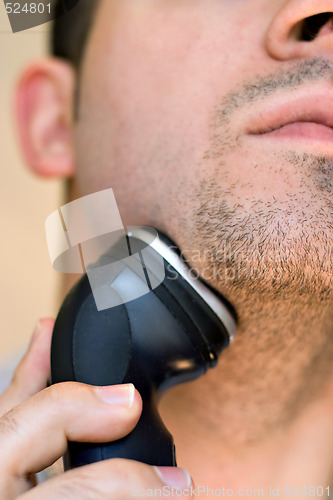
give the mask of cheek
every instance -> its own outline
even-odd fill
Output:
[[[239,79],[240,71],[234,71],[238,63],[236,54],[241,54],[245,45],[243,38],[235,35],[233,22],[221,26],[223,17],[216,15],[212,6],[204,15],[203,7],[191,10],[190,21],[187,2],[179,2],[180,7],[167,8],[168,2],[157,2],[158,6],[153,8],[150,2],[143,1],[140,8],[128,7],[128,1],[113,27],[101,25],[93,39],[87,56],[85,77],[86,83],[83,95],[92,107],[100,107],[99,121],[104,120],[110,128],[110,138],[119,141],[120,134],[126,134],[126,144],[127,154],[141,157],[147,149],[154,147],[154,137],[172,138],[173,143],[186,141],[194,143],[206,142],[209,114],[221,96],[232,89]],[[233,50],[225,50],[227,44],[232,45]]]
[[[159,8],[143,9],[148,2],[142,1],[140,9],[131,2],[131,8],[125,8],[112,27],[102,22],[93,34],[84,65],[80,115],[80,124],[78,128],[78,148],[82,189],[92,191],[111,185],[129,204],[132,200],[145,199],[140,204],[146,212],[157,204],[166,212],[174,205],[176,213],[179,206],[184,210],[191,210],[185,193],[201,179],[215,171],[217,162],[207,162],[203,159],[207,150],[211,148],[210,123],[214,110],[222,97],[242,82],[255,64],[247,41],[250,28],[247,22],[228,17],[228,23],[224,22],[225,16],[198,2],[200,9],[188,11],[187,2],[178,2],[185,8],[166,11],[167,2],[158,2]],[[247,153],[237,149],[237,153],[228,152],[234,166],[228,174],[229,182],[243,177],[245,183],[252,181],[255,172]],[[210,4],[221,9],[218,2]]]

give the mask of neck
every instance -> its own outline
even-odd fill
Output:
[[[315,486],[329,487],[332,495],[333,449],[333,426],[332,421],[333,407],[332,403],[333,387],[327,386],[318,399],[307,407],[293,422],[278,431],[272,432],[271,436],[260,442],[241,446],[232,444],[232,435],[228,443],[192,415],[196,412],[192,407],[185,417],[179,409],[179,403],[188,393],[182,388],[175,389],[174,393],[165,395],[161,403],[161,412],[163,419],[175,438],[178,465],[187,468],[191,473],[197,486],[204,486],[217,489],[223,486],[227,489],[231,488],[235,493],[239,488],[250,489],[262,488],[264,492],[263,497],[267,498],[275,495],[269,493],[270,488],[280,487],[279,496],[284,498],[284,488],[288,486],[301,488]],[[206,413],[210,412],[211,408],[206,408]]]
[[[276,484],[328,486],[333,470],[333,380],[332,359],[333,349],[331,305],[309,304],[308,300],[296,307],[290,300],[264,304],[247,297],[252,309],[244,301],[242,310],[251,312],[241,318],[235,343],[223,353],[218,366],[193,383],[177,387],[163,397],[161,403],[161,414],[174,436],[178,451],[178,463],[192,471],[196,484],[216,485],[223,477],[223,483],[231,488],[257,488]]]

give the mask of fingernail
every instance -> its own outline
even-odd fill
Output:
[[[154,466],[155,470],[162,481],[169,486],[178,489],[182,490],[190,487],[192,483],[192,479],[190,473],[186,469],[178,467],[160,467]]]
[[[125,406],[129,407],[133,406],[135,389],[133,384],[121,384],[123,385],[103,386],[99,386],[95,388],[100,399],[104,402],[111,405],[118,406]]]
[[[31,347],[34,342],[35,342],[39,335],[39,334],[42,330],[42,325],[40,321],[38,320],[35,327],[29,344],[29,348]]]

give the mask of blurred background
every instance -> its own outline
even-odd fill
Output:
[[[0,301],[0,379],[2,375],[1,366],[15,364],[17,359],[27,346],[31,333],[38,318],[55,315],[59,276],[57,272],[53,270],[49,259],[44,232],[44,225],[46,217],[61,204],[62,186],[60,181],[40,179],[28,171],[21,156],[16,134],[14,116],[14,95],[15,83],[21,71],[31,60],[47,53],[47,39],[50,23],[25,31],[13,34],[8,19],[3,2],[0,0],[0,59],[1,63],[0,80],[0,161],[1,169],[0,192],[0,222],[2,230],[0,253],[0,274],[1,278]]]

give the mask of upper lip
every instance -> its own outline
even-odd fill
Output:
[[[333,128],[333,88],[310,92],[308,88],[301,93],[295,94],[291,93],[284,97],[283,100],[263,104],[261,109],[256,109],[255,114],[249,121],[247,133],[252,134],[262,134],[271,132],[291,123],[302,122],[308,122],[320,124],[328,127]]]

